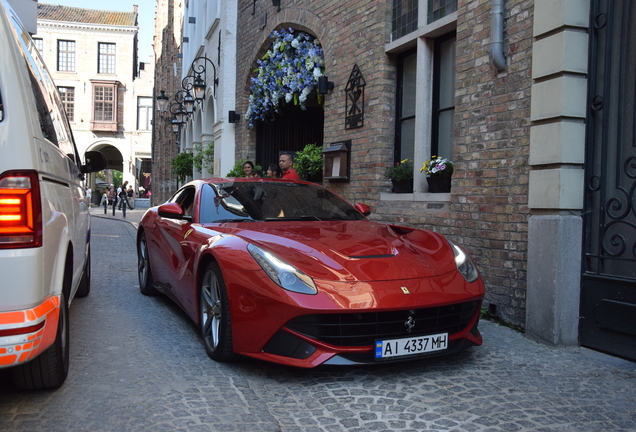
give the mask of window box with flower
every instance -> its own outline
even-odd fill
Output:
[[[424,172],[426,175],[430,193],[447,193],[451,191],[451,179],[454,169],[453,162],[445,158],[434,156],[432,156],[430,160],[426,161],[420,169],[420,172]]]
[[[413,162],[407,158],[388,167],[384,176],[391,180],[393,185],[392,190],[393,193],[413,193]]]

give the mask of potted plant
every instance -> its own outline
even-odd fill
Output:
[[[451,189],[451,177],[454,170],[453,162],[448,159],[436,156],[432,156],[430,160],[424,162],[422,167],[420,168],[420,172],[424,172],[426,174],[429,187],[429,192],[434,193],[448,193]]]
[[[407,158],[388,167],[384,176],[391,180],[393,185],[392,192],[395,193],[413,193],[413,162]]]
[[[294,167],[298,173],[301,179],[306,179],[310,181],[319,182],[322,180],[323,164],[323,146],[316,144],[308,144],[300,151],[296,152],[296,155],[294,159]]]

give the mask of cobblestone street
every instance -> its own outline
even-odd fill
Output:
[[[134,224],[111,218],[93,217],[92,268],[92,292],[87,298],[75,300],[71,307],[71,371],[65,384],[57,391],[19,392],[12,389],[5,372],[0,378],[0,430],[15,431],[364,431],[636,431],[636,364],[583,349],[555,349],[533,342],[512,329],[482,320],[483,346],[456,355],[412,362],[359,367],[343,366],[305,370],[248,360],[232,363],[216,363],[206,356],[195,325],[165,297],[147,298],[140,294],[137,280]],[[128,222],[136,220],[132,211]]]

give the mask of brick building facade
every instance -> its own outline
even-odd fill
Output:
[[[157,0],[155,23],[154,50],[155,58],[155,95],[162,91],[169,97],[175,93],[181,86],[181,65],[182,21],[183,9],[181,0]],[[166,201],[177,190],[177,177],[172,172],[171,160],[179,153],[178,138],[173,131],[169,122],[171,117],[166,114],[161,114],[155,110],[156,119],[153,124],[152,155],[152,168],[151,205],[157,205]]]

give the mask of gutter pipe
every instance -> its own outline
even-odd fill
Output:
[[[504,0],[492,0],[491,13],[491,33],[490,54],[493,65],[500,71],[506,69],[506,59],[503,53],[503,32],[504,22],[503,18],[504,6]]]

